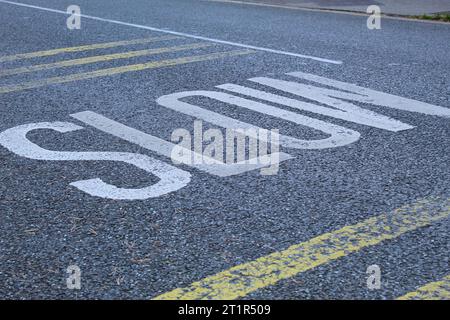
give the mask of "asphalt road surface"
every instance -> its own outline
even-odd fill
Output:
[[[244,3],[254,5],[261,5],[259,4],[281,7],[325,10],[330,9],[337,11],[345,11],[366,13],[369,6],[371,5],[375,5],[379,6],[383,14],[387,14],[403,16],[412,15],[430,15],[448,12],[450,12],[450,2],[447,0],[429,0],[425,1],[419,0],[211,0],[215,1],[233,3]]]
[[[0,297],[8,299],[74,298],[127,299],[179,298],[237,299],[377,299],[450,297],[450,165],[450,24],[382,18],[381,29],[368,30],[365,16],[205,1],[23,0],[22,5],[0,1]],[[256,168],[234,170],[229,164],[205,167],[171,161],[171,136],[177,128],[193,133],[195,119],[203,119],[203,130],[250,125],[280,131],[279,170],[268,175]],[[68,29],[66,8],[75,3],[81,10],[80,29]]]

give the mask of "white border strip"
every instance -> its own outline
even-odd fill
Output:
[[[342,61],[333,60],[312,56],[299,54],[290,52],[255,46],[234,42],[200,36],[179,32],[162,29],[136,24],[124,22],[116,20],[107,19],[88,15],[81,14],[80,16],[84,18],[116,24],[148,30],[170,34],[190,38],[217,43],[239,47],[261,51],[278,54],[313,60],[332,64],[342,64]],[[13,5],[30,8],[67,15],[68,13],[65,11],[32,5],[21,3],[8,1],[4,0],[0,0],[0,3],[10,4]]]

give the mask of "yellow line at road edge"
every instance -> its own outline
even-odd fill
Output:
[[[23,59],[41,57],[54,55],[64,53],[77,52],[98,49],[112,48],[112,47],[142,44],[158,41],[171,40],[181,38],[177,36],[163,36],[161,37],[154,37],[150,38],[119,41],[86,45],[71,47],[53,49],[33,52],[16,54],[12,55],[4,56],[0,56],[0,62],[13,61]]]
[[[249,54],[255,51],[251,50],[233,50],[235,51],[230,51],[201,55],[184,57],[180,58],[143,63],[111,68],[97,70],[84,73],[71,74],[66,76],[47,78],[23,83],[15,85],[7,85],[0,88],[0,94],[18,91],[45,86],[48,85],[65,83],[107,76],[129,72],[173,66],[183,64],[210,60],[234,56]]]
[[[416,290],[396,299],[399,300],[450,300],[450,275],[446,275],[441,281],[432,282],[425,285]]]
[[[245,296],[259,289],[275,284],[280,280],[292,277],[298,274],[360,250],[366,247],[376,245],[386,240],[395,238],[405,233],[430,224],[435,221],[448,217],[450,213],[450,198],[426,198],[418,201],[411,205],[404,206],[389,213],[376,216],[354,225],[346,226],[338,230],[318,236],[308,241],[292,246],[285,250],[273,253],[250,262],[235,266],[227,270],[205,278],[197,282],[192,283],[189,287],[179,288],[155,297],[156,300],[175,300],[190,299],[194,300],[207,299],[217,299],[230,300]]]

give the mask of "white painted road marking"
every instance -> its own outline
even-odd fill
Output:
[[[280,140],[282,145],[289,148],[300,149],[317,149],[330,148],[347,145],[358,140],[360,136],[358,132],[326,122],[281,109],[265,104],[231,95],[227,93],[212,91],[186,91],[163,96],[156,100],[159,104],[168,108],[203,120],[225,128],[234,129],[249,129],[262,130],[258,127],[223,115],[180,100],[183,98],[198,96],[205,97],[258,112],[318,130],[330,135],[328,138],[316,140],[302,140],[288,136],[280,135]],[[258,140],[258,135],[252,137]]]
[[[180,146],[171,142],[159,138],[130,127],[91,111],[86,111],[73,114],[71,114],[72,117],[99,130],[135,144],[171,159],[173,150],[177,150]],[[259,157],[255,164],[243,162],[232,163],[228,164],[187,149],[183,151],[192,154],[194,158],[194,162],[187,159],[178,159],[184,164],[205,172],[222,177],[240,174],[245,172],[263,168],[270,164],[270,155]],[[294,158],[288,154],[280,152],[277,155],[279,162]]]
[[[44,122],[42,123],[34,123],[22,125],[12,128],[0,133],[0,144],[17,155],[31,159],[57,161],[117,161],[131,164],[149,173],[156,175],[160,180],[156,184],[146,187],[138,189],[131,189],[121,188],[105,183],[99,178],[77,181],[69,184],[82,191],[94,196],[119,200],[141,200],[149,198],[156,197],[178,190],[187,185],[190,181],[190,173],[187,172],[145,155],[133,153],[115,152],[78,152],[52,151],[44,149],[33,143],[26,138],[26,134],[32,130],[43,129],[49,129],[64,133],[79,130],[84,128],[68,122]]]
[[[82,14],[80,16],[87,19],[100,21],[142,29],[170,34],[179,36],[217,43],[261,51],[300,58],[308,59],[321,62],[333,64],[342,64],[342,61],[322,58],[309,55],[305,55],[291,52],[244,44],[236,42],[229,41],[206,37],[163,29],[143,25],[124,22],[117,20],[107,19],[99,17]],[[19,6],[30,8],[67,15],[66,11],[54,9],[10,1],[0,0],[0,3],[4,3]]]
[[[328,95],[323,94],[321,90],[329,90],[293,82],[263,77],[248,79],[251,81],[278,89],[285,92],[291,93],[332,106],[333,108],[323,107],[319,105],[301,101],[238,85],[228,84],[217,86],[218,88],[264,100],[279,104],[285,105],[297,109],[320,114],[364,125],[396,132],[413,128],[413,126],[356,106],[350,103],[328,97]]]
[[[384,93],[310,74],[300,72],[288,73],[294,77],[339,89],[340,91],[293,82],[261,77],[248,80],[328,105],[333,108],[328,108],[242,86],[231,84],[219,85],[218,88],[306,111],[395,132],[415,128],[409,125],[374,112],[363,109],[345,101],[353,101],[436,116],[450,117],[450,109]],[[70,184],[87,193],[96,196],[115,199],[145,199],[158,196],[178,190],[191,181],[189,173],[142,154],[111,152],[62,152],[45,150],[26,139],[26,132],[37,129],[51,129],[61,132],[69,132],[83,128],[67,122],[45,122],[18,126],[0,133],[0,145],[21,156],[33,159],[46,160],[70,160],[74,161],[97,160],[119,161],[131,164],[157,176],[161,179],[157,184],[142,189],[124,189],[109,185],[98,179],[78,181]],[[256,132],[263,129],[251,124],[181,101],[184,98],[197,96],[216,100],[321,131],[331,137],[315,140],[302,140],[280,134],[280,144],[288,148],[301,149],[313,149],[332,148],[349,144],[358,140],[361,133],[340,126],[266,104],[217,91],[190,91],[170,94],[161,97],[156,101],[162,106],[231,130],[247,130],[246,135],[263,142],[269,143],[267,136],[259,136]],[[183,153],[189,153],[192,157],[180,159],[182,164],[222,177],[264,168],[272,163],[273,154],[260,156],[256,162],[243,161],[236,163],[226,163],[205,155],[194,147],[193,151],[182,146],[153,136],[110,119],[91,111],[85,111],[70,115],[75,119],[105,132],[169,158],[181,147]],[[273,157],[279,162],[293,158],[288,154],[280,152]]]
[[[294,77],[322,84],[323,85],[334,87],[344,91],[355,92],[351,93],[320,88],[320,94],[316,96],[310,96],[319,102],[325,101],[330,102],[334,107],[338,106],[333,104],[337,100],[325,100],[324,95],[344,99],[356,101],[406,111],[450,118],[450,108],[441,107],[423,102],[369,89],[352,84],[339,81],[315,75],[302,72],[294,72],[286,74]]]

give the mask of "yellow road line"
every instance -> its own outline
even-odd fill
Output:
[[[163,36],[161,37],[156,37],[150,38],[119,41],[86,45],[54,49],[34,52],[24,53],[11,55],[0,57],[0,62],[14,61],[15,60],[31,58],[49,56],[63,53],[67,53],[85,51],[89,50],[110,48],[120,46],[124,46],[148,43],[158,41],[170,40],[180,38],[176,36]]]
[[[0,87],[0,93],[6,93],[41,87],[47,85],[64,83],[114,75],[128,72],[145,70],[190,63],[210,60],[224,58],[233,56],[249,54],[255,51],[251,50],[236,50],[232,51],[221,52],[203,55],[185,57],[167,60],[156,61],[138,64],[124,66],[104,69],[83,73],[71,74],[66,76],[47,78],[23,83],[16,85],[8,85]]]
[[[399,300],[450,300],[450,275],[448,275],[440,281],[432,282],[421,287],[415,291],[407,294],[396,299]]]
[[[435,221],[448,217],[450,213],[450,198],[431,198],[418,201],[412,205],[404,206],[389,213],[373,217],[355,225],[347,226],[335,231],[321,235],[310,240],[290,247],[286,250],[273,253],[250,262],[235,266],[227,270],[205,278],[197,282],[192,283],[189,287],[179,288],[155,297],[154,299],[178,300],[183,299],[223,299],[227,300],[239,298],[257,290],[274,284],[283,279],[289,278],[318,266],[348,255],[369,246],[376,245],[386,240],[395,238],[405,233],[430,224]]]
[[[149,55],[186,50],[202,48],[212,46],[212,44],[202,43],[198,43],[194,44],[190,44],[170,47],[166,47],[127,52],[104,55],[93,56],[85,58],[74,59],[61,61],[53,63],[43,64],[30,66],[4,70],[0,70],[0,76],[6,76],[20,74],[30,72],[53,69],[55,68],[68,67],[93,63],[99,62],[103,62],[118,59],[123,59],[142,56]]]

